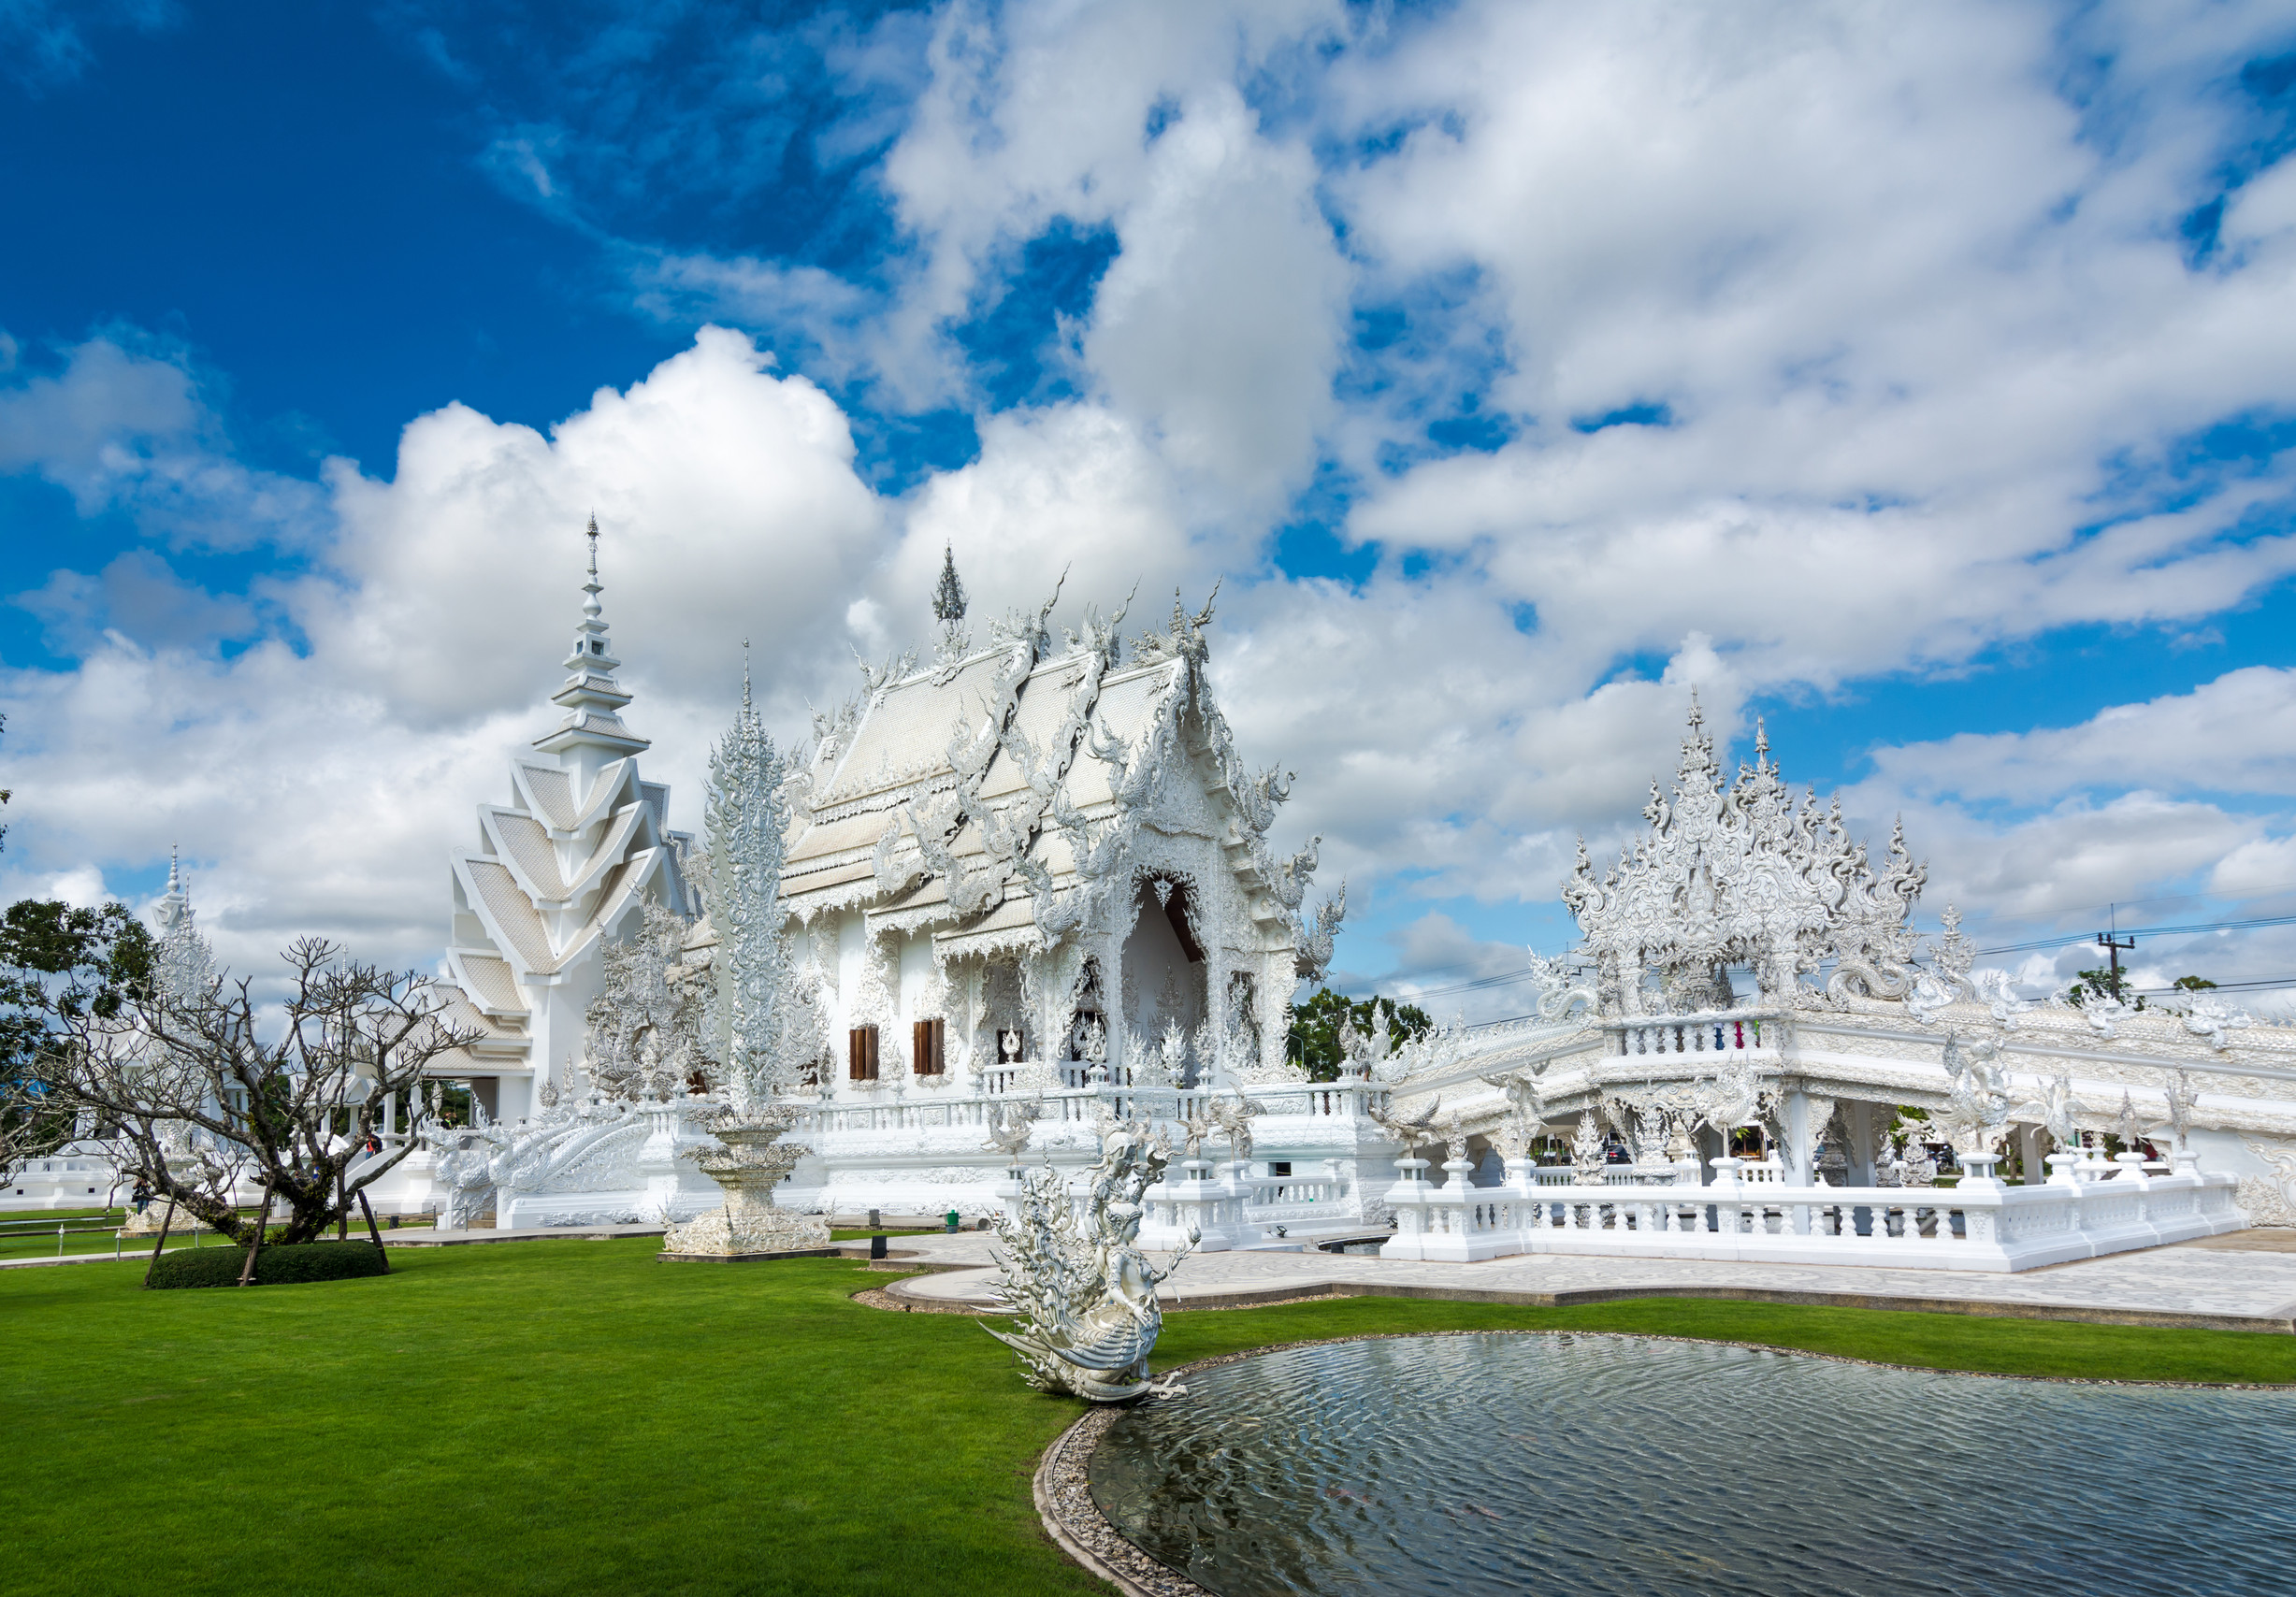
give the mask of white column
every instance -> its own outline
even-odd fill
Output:
[[[1782,1101],[1780,1118],[1783,1142],[1780,1150],[1783,1180],[1791,1187],[1811,1185],[1812,1151],[1810,1146],[1809,1102],[1807,1092],[1798,1087],[1786,1091]]]
[[[2030,1125],[2018,1127],[2019,1151],[2022,1166],[2022,1178],[2025,1185],[2046,1185],[2047,1178],[2043,1149],[2045,1133],[2045,1128]]]
[[[1871,1187],[1874,1181],[1874,1147],[1875,1130],[1872,1118],[1873,1104],[1860,1101],[1844,1101],[1841,1109],[1847,1137],[1845,1184],[1854,1187]]]

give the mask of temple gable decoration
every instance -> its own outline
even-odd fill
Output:
[[[1643,814],[1653,829],[1598,878],[1581,839],[1576,870],[1561,888],[1596,965],[1605,1014],[1680,1014],[1732,1008],[1728,967],[1751,968],[1763,1004],[1794,1002],[1801,975],[1833,964],[1827,994],[1900,1000],[1913,989],[1915,940],[1909,915],[1926,881],[1927,867],[1911,858],[1899,825],[1879,870],[1844,825],[1839,797],[1822,807],[1812,787],[1798,801],[1769,756],[1766,735],[1757,727],[1756,762],[1726,784],[1695,698],[1671,798],[1654,783]]]

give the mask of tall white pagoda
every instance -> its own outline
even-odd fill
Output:
[[[632,697],[618,684],[597,567],[598,527],[592,517],[585,599],[564,666],[570,674],[551,700],[564,710],[560,725],[511,760],[511,800],[479,807],[477,846],[452,851],[453,907],[447,960],[463,997],[455,1017],[486,1034],[452,1065],[492,1117],[515,1119],[531,1112],[548,1081],[564,1089],[568,1073],[585,1053],[585,1008],[602,983],[601,945],[629,936],[649,896],[683,915],[693,913],[679,858],[691,837],[668,829],[669,786],[643,781],[637,756],[651,745],[620,718]]]

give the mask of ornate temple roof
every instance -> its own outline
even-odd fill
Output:
[[[783,880],[784,902],[795,919],[863,905],[883,929],[932,928],[943,946],[982,949],[1056,943],[1095,908],[1121,872],[1132,834],[1143,826],[1223,841],[1266,926],[1288,925],[1305,948],[1319,935],[1298,914],[1316,848],[1278,861],[1264,839],[1288,786],[1278,771],[1247,772],[1203,678],[1210,605],[1191,617],[1177,600],[1171,633],[1145,635],[1125,660],[1120,609],[1104,624],[1095,611],[1056,650],[1046,626],[1052,604],[999,624],[988,648],[975,649],[958,628],[962,601],[950,566],[935,603],[946,630],[940,657],[923,669],[908,658],[865,673],[864,693],[833,716],[817,717],[814,755],[792,785],[792,827]]]

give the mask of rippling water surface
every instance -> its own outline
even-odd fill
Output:
[[[1276,1352],[1190,1376],[1187,1396],[1126,1412],[1095,1452],[1090,1485],[1098,1504],[1133,1542],[1224,1597],[1301,1593],[1814,1593],[2296,1592],[2296,1394],[2073,1386],[1894,1371],[1726,1346],[1596,1336],[1479,1335],[1379,1340]]]

